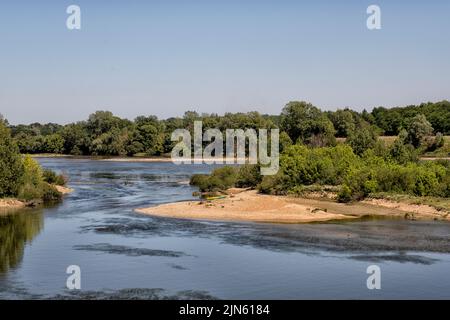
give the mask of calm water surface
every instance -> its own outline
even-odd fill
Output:
[[[211,170],[210,166],[175,165],[170,163],[124,163],[87,160],[41,158],[40,162],[44,166],[67,174],[70,178],[69,186],[75,189],[59,206],[42,209],[29,209],[13,214],[0,214],[0,298],[7,299],[85,298],[152,299],[164,298],[225,299],[375,298],[450,298],[450,223],[426,222],[380,219],[341,223],[294,225],[193,221],[151,217],[134,213],[133,209],[162,203],[192,199],[193,188],[186,183],[192,173],[205,173]],[[379,265],[382,272],[382,290],[368,290],[366,286],[366,268],[373,264]],[[66,267],[77,264],[81,269],[81,291],[66,290]]]

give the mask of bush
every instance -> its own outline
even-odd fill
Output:
[[[263,177],[261,182],[258,187],[258,189],[261,193],[279,195],[286,195],[287,193],[287,188],[285,187],[287,183],[286,178],[283,174],[279,172],[278,174],[265,176]]]
[[[428,152],[432,152],[444,146],[445,142],[444,136],[440,133],[437,133],[435,137],[430,139],[426,141],[427,143],[426,151]]]
[[[419,158],[419,150],[415,149],[413,145],[406,143],[407,142],[400,137],[396,139],[394,143],[389,152],[389,154],[393,160],[400,164],[406,164],[410,162],[417,162]]]
[[[347,203],[351,201],[352,201],[352,191],[349,186],[345,185],[344,184],[338,194],[337,201],[343,203]]]
[[[62,195],[54,186],[47,183],[44,183],[42,189],[42,198],[44,202],[53,202],[61,200],[62,196]]]
[[[359,165],[360,160],[353,152],[349,146],[339,145],[335,147],[323,148],[309,148],[298,145],[294,145],[286,150],[280,159],[280,170],[284,176],[283,181],[287,189],[300,185],[322,184],[337,185],[341,184],[344,178],[352,167]]]
[[[43,190],[42,191],[44,181],[43,178],[43,172],[39,164],[33,159],[29,156],[25,156],[23,163],[23,167],[24,169],[22,179],[22,185],[19,192],[19,198],[24,200],[41,199]]]
[[[43,194],[42,187],[43,186],[38,187],[30,183],[24,183],[20,188],[18,195],[18,199],[26,201],[42,199]]]
[[[450,197],[450,176],[448,173],[443,179],[439,187],[439,195],[442,197]]]
[[[62,174],[58,175],[53,171],[49,169],[44,169],[43,173],[43,177],[44,181],[50,184],[53,184],[63,186],[67,183],[67,180]]]
[[[206,180],[208,179],[208,175],[204,174],[196,174],[192,176],[191,175],[190,181],[190,185],[198,186],[201,190],[202,188],[202,186],[206,184]]]
[[[253,188],[260,184],[262,180],[262,177],[260,171],[260,167],[261,166],[257,165],[246,164],[246,165],[241,166],[238,171],[236,185],[236,187],[245,188]]]
[[[222,191],[234,186],[237,181],[237,169],[233,167],[227,166],[215,169],[210,175],[193,175],[190,181],[190,184],[199,187],[200,191],[205,192],[209,192]]]
[[[62,195],[54,186],[50,185],[50,183],[54,184],[65,183],[63,177],[57,175],[53,172],[49,170],[43,170],[37,162],[29,156],[26,156],[23,161],[24,173],[23,172],[22,183],[18,195],[19,199],[28,201],[33,200],[42,200],[45,202],[53,202],[61,199]]]
[[[349,187],[352,199],[362,199],[373,193],[382,192],[405,194],[416,196],[446,196],[448,188],[447,185],[450,178],[450,170],[444,166],[433,162],[421,163],[410,163],[405,166],[396,163],[374,162],[374,164],[365,166],[360,169],[352,171],[346,178],[345,185]]]

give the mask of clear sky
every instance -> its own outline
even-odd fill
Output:
[[[348,106],[357,110],[383,105],[387,107],[450,99],[450,0],[414,1],[356,1],[217,0],[199,1],[194,0],[128,1],[71,0],[9,1],[0,3],[0,111],[11,123],[50,122],[64,123],[86,119],[94,110],[110,110],[120,116],[132,119],[136,116],[153,114],[163,118],[182,115],[185,110],[219,113],[256,110],[265,113],[277,114],[289,100],[305,100],[327,110]],[[369,31],[366,26],[366,9],[371,3],[381,6],[382,30]],[[66,9],[71,3],[81,6],[81,30],[67,30],[66,25]]]

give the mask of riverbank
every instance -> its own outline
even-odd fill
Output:
[[[348,220],[361,218],[367,216],[392,217],[415,219],[450,220],[448,213],[440,211],[425,205],[397,205],[387,200],[368,201],[349,204],[343,204],[327,199],[316,199],[266,195],[260,194],[253,190],[237,192],[224,199],[209,201],[189,201],[165,204],[153,207],[136,209],[138,213],[163,217],[206,220],[239,221],[282,223],[301,223],[322,222],[334,220]]]
[[[36,202],[32,201],[22,201],[15,198],[3,198],[5,199],[0,199],[0,209],[6,210],[13,209],[19,209],[24,208],[31,205],[32,204]],[[62,194],[63,196],[71,193],[75,190],[64,186],[54,185],[58,192]]]
[[[15,209],[22,208],[26,206],[26,203],[22,201],[12,198],[6,198],[4,199],[0,199],[0,209]]]
[[[148,162],[169,163],[171,162],[178,163],[185,161],[184,159],[173,159],[169,156],[142,157],[140,156],[104,156],[82,155],[75,155],[53,154],[32,154],[31,157],[34,158],[56,158],[79,159],[85,159],[108,162],[144,163]],[[190,158],[189,162],[190,161],[194,163],[204,163],[217,161],[221,161],[225,164],[226,156],[222,159],[208,158]],[[234,158],[234,162],[246,162],[251,160],[255,163],[256,159],[242,158]]]
[[[73,192],[74,190],[74,189],[63,186],[58,185],[54,185],[54,186],[57,190],[59,192],[63,195],[69,194]]]
[[[58,158],[81,159],[91,159],[99,161],[114,162],[134,162],[138,163],[140,162],[144,163],[149,162],[149,163],[156,162],[175,162],[175,163],[183,161],[182,159],[176,160],[178,159],[173,160],[170,156],[144,157],[135,157],[131,156],[127,157],[119,156],[103,156],[81,155],[76,156],[72,155],[58,154],[32,154],[31,157],[34,158]],[[446,160],[450,161],[450,157],[446,156],[432,156],[424,155],[420,157],[420,161],[429,161]],[[193,162],[212,162],[218,160],[211,158],[203,158],[199,159],[193,158],[190,160]],[[234,162],[238,162],[248,161],[248,158],[235,158]],[[343,139],[342,137],[337,139]]]
[[[117,162],[167,162],[180,163],[186,161],[183,159],[173,159],[170,157],[114,157],[112,158],[105,158],[97,159],[98,161]],[[207,158],[190,158],[188,163],[205,163],[218,161],[216,162],[220,163],[225,163],[226,158],[224,157],[223,159]],[[251,161],[247,158],[234,158],[233,162],[240,163]]]

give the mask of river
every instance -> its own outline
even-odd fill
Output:
[[[192,174],[209,172],[212,167],[204,165],[175,165],[170,163],[107,162],[90,159],[40,158],[39,162],[45,167],[67,174],[70,178],[69,186],[75,190],[56,206],[0,214],[0,299],[162,299],[314,299],[445,298],[450,299],[450,223],[427,221],[408,221],[400,219],[370,219],[348,222],[288,225],[178,220],[136,214],[133,209],[169,202],[193,199],[192,192],[197,190],[186,183]],[[81,270],[81,290],[68,290],[66,268],[71,265],[79,266]],[[381,271],[381,290],[369,290],[365,282],[369,276],[366,271],[369,265],[378,265]]]

